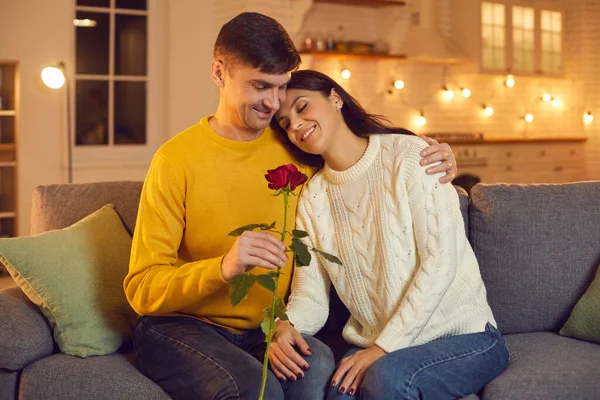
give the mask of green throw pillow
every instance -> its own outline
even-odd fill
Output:
[[[560,331],[561,335],[575,338],[600,344],[600,266],[593,281],[590,286],[575,306],[568,320]]]
[[[47,232],[31,237],[0,239],[0,260],[29,299],[39,307],[52,326],[55,340],[63,353],[81,357],[114,353],[131,335],[136,316],[126,300],[123,288],[123,281],[128,269],[132,241],[113,205],[109,204],[67,228]]]

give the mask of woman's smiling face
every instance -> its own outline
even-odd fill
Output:
[[[343,120],[338,108],[342,106],[342,102],[339,96],[334,91],[326,98],[321,92],[298,89],[287,89],[286,97],[275,116],[279,125],[287,134],[290,141],[304,152],[314,154],[322,154],[327,151],[335,134]]]

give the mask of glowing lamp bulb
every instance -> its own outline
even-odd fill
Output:
[[[47,87],[54,89],[59,89],[64,85],[65,81],[65,77],[63,72],[61,69],[54,67],[47,67],[42,70],[41,75],[42,80]]]
[[[526,114],[524,118],[527,123],[529,123],[533,122],[534,118],[535,117],[531,114],[529,113],[527,114]]]
[[[489,117],[493,115],[494,113],[494,109],[490,106],[484,106],[484,111],[485,115]]]
[[[558,99],[552,99],[551,104],[554,107],[558,107],[562,104],[560,100]]]
[[[347,80],[351,77],[351,73],[350,70],[346,69],[343,69],[341,72],[341,77],[346,80]]]
[[[463,88],[461,92],[463,97],[465,98],[469,98],[470,97],[472,93],[470,89],[466,88]]]
[[[400,80],[396,80],[394,83],[394,87],[399,90],[403,89],[405,85],[404,81]]]
[[[416,120],[416,124],[419,126],[423,126],[426,125],[427,121],[423,114],[421,114]]]
[[[542,97],[543,101],[546,102],[550,102],[552,99],[551,95],[548,93],[544,93]]]
[[[584,114],[584,123],[587,124],[591,124],[593,122],[594,118],[594,117],[591,112],[590,113],[589,111]]]

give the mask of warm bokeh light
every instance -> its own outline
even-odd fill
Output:
[[[527,123],[529,123],[533,122],[534,118],[534,117],[531,113],[527,113],[529,114],[526,114],[524,118]]]
[[[550,102],[552,100],[552,96],[548,93],[544,93],[542,96],[543,101],[546,102]]]
[[[462,88],[461,92],[463,97],[465,98],[469,98],[470,97],[472,93],[470,89],[466,88]]]
[[[341,77],[346,80],[347,80],[351,77],[351,73],[350,70],[346,69],[343,69],[341,72]]]
[[[423,114],[421,114],[415,121],[415,122],[417,126],[422,126],[426,125],[427,121],[427,120]]]
[[[442,88],[443,92],[442,95],[444,99],[448,100],[452,100],[454,97],[454,91],[451,90],[447,88]]]
[[[56,67],[47,67],[42,70],[41,75],[42,80],[45,85],[53,89],[59,89],[64,85],[65,81],[65,76],[62,70]]]
[[[585,113],[584,114],[584,123],[587,124],[591,124],[593,122],[594,118],[594,117],[590,111],[589,111]]]
[[[485,115],[489,117],[493,115],[494,114],[494,110],[493,107],[483,105]]]
[[[552,99],[551,104],[554,107],[558,107],[563,103],[558,99]]]
[[[510,88],[514,87],[516,82],[515,81],[514,76],[510,75],[508,75],[505,81],[505,85],[509,88]]]
[[[396,80],[394,83],[394,87],[399,90],[403,89],[405,85],[404,81],[400,80]]]

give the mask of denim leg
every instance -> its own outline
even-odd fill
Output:
[[[380,399],[387,398],[412,400],[425,399],[454,399],[478,392],[508,366],[509,354],[502,336],[491,324],[487,324],[485,332],[450,337],[433,341],[424,345],[402,349],[382,357],[369,368],[359,392],[359,399]]]
[[[286,400],[323,400],[327,389],[335,368],[335,363],[333,353],[329,347],[317,339],[311,336],[303,335],[303,336],[312,351],[312,355],[306,356],[302,355],[309,365],[309,370],[304,372],[304,378],[294,381],[287,381],[282,383]]]
[[[222,329],[192,318],[184,317],[142,317],[136,327],[134,334],[134,343],[142,372],[161,387],[174,399],[208,399],[213,400],[258,399],[262,373],[262,363],[232,342],[234,336]],[[283,391],[276,377],[270,373],[264,398],[271,400],[283,399]]]
[[[329,347],[314,337],[307,335],[303,335],[308,345],[312,349],[312,354],[308,356],[302,356],[309,366],[309,370],[304,372],[304,377],[295,381],[289,380],[280,383],[284,392],[284,398],[287,400],[323,400],[329,382],[334,371],[335,365],[333,353]],[[264,343],[264,335],[260,330],[251,344],[245,349],[256,358],[263,361],[266,347],[266,343]]]

